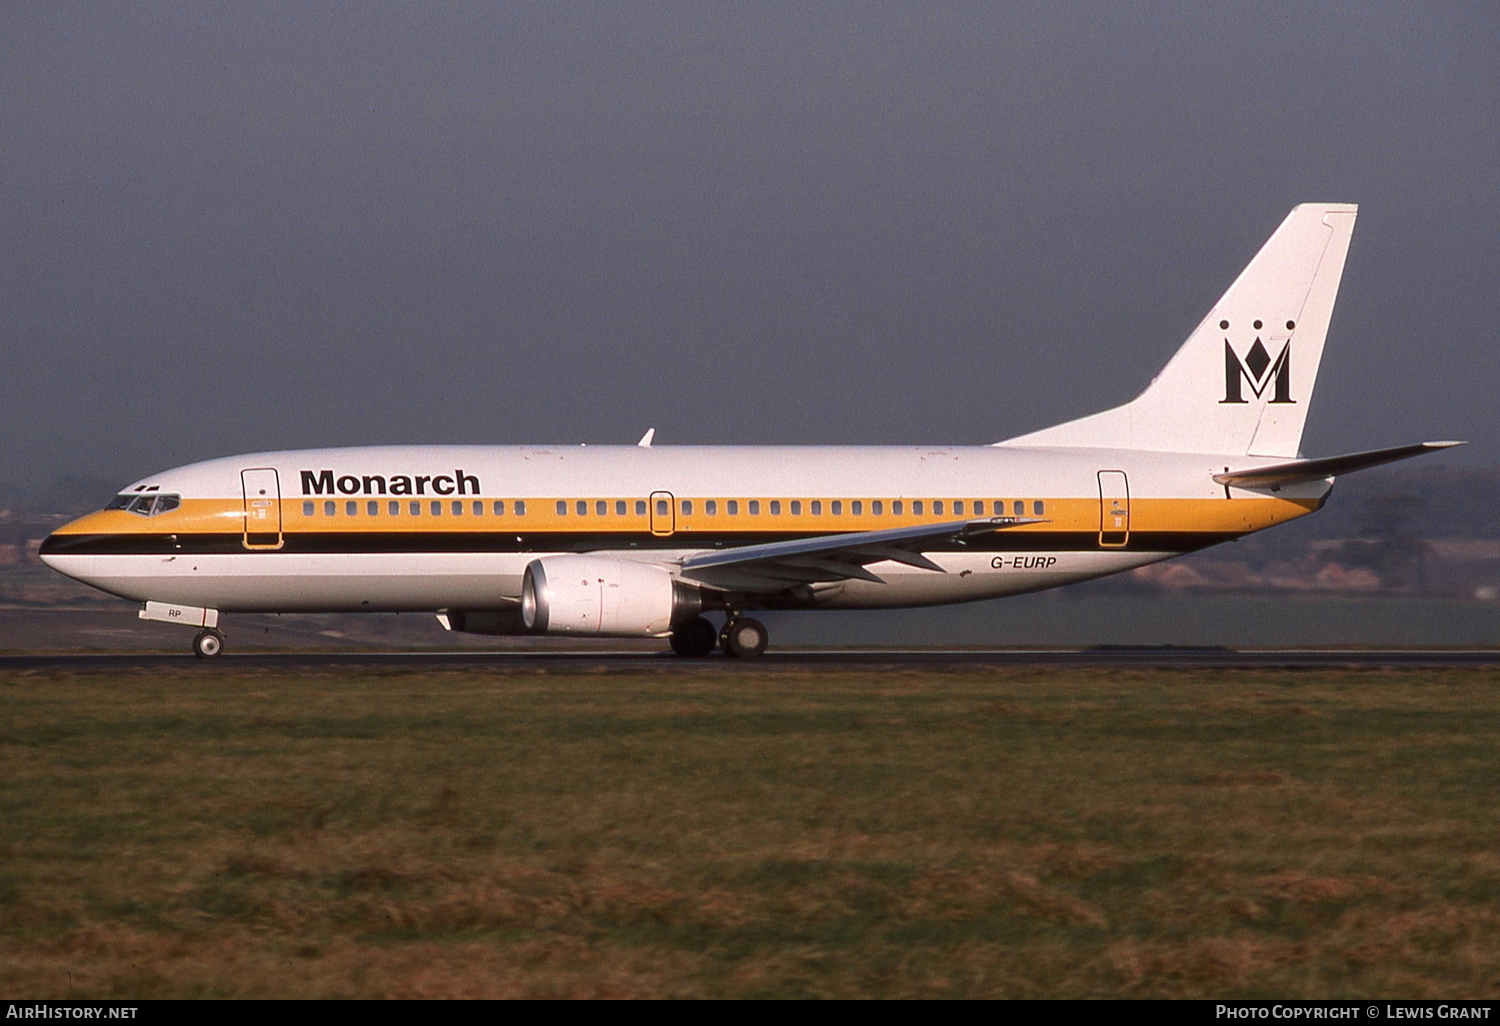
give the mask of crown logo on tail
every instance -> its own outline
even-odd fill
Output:
[[[1225,338],[1225,395],[1219,404],[1243,404],[1249,402],[1243,395],[1242,384],[1248,384],[1255,398],[1262,398],[1269,387],[1272,397],[1268,400],[1272,404],[1294,404],[1295,400],[1290,397],[1290,340],[1286,340],[1274,361],[1258,336],[1242,361],[1235,352],[1229,340]]]

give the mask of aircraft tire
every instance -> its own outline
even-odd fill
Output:
[[[724,649],[727,655],[742,659],[754,659],[762,655],[766,649],[769,639],[768,631],[761,622],[751,618],[737,618],[726,624],[722,636]]]
[[[193,650],[196,657],[207,659],[216,657],[222,652],[224,637],[218,631],[208,630],[198,634],[193,641]]]
[[[703,617],[699,616],[682,624],[674,629],[670,637],[670,645],[675,654],[685,657],[698,658],[710,655],[719,639],[712,623]]]

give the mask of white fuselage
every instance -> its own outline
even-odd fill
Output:
[[[954,447],[642,447],[553,445],[376,447],[259,453],[192,464],[144,479],[125,489],[124,496],[171,495],[177,504],[154,515],[113,508],[76,520],[49,539],[42,556],[51,567],[117,596],[232,611],[416,611],[504,609],[518,602],[525,566],[543,556],[568,553],[604,554],[673,568],[694,554],[774,541],[1015,514],[1033,521],[976,541],[937,545],[922,553],[945,573],[889,560],[869,565],[881,583],[858,579],[735,597],[739,606],[874,608],[964,602],[1037,590],[1120,572],[1281,523],[1317,508],[1330,487],[1324,480],[1271,492],[1225,488],[1211,478],[1245,457],[1080,448]]]

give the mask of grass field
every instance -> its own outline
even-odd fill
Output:
[[[648,660],[639,673],[236,674],[231,666],[127,675],[10,674],[0,679],[0,984],[7,997],[373,996],[1500,996],[1500,672],[1302,672],[1015,670],[653,673]]]

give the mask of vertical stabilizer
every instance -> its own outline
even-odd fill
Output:
[[[1092,447],[1296,457],[1357,212],[1352,204],[1301,204],[1293,210],[1141,396],[1126,405],[996,444],[1022,446]]]

